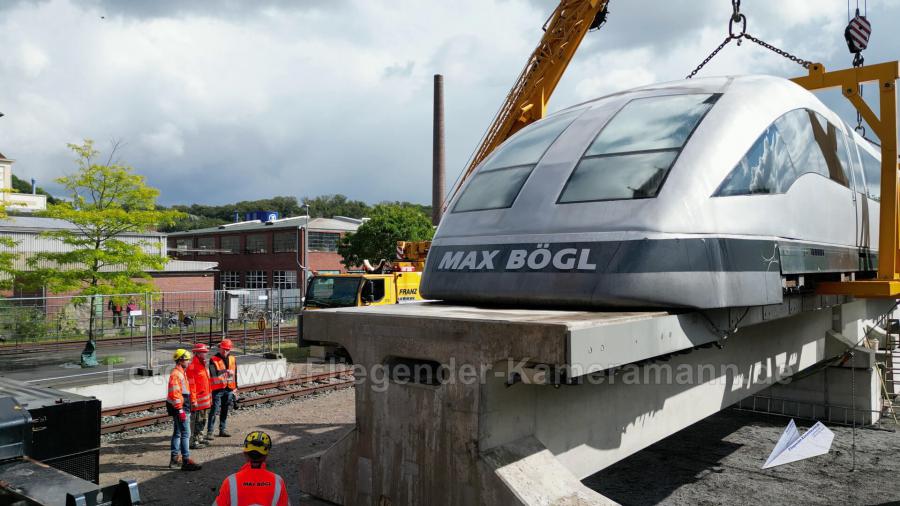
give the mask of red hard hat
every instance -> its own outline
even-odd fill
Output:
[[[193,348],[192,351],[195,353],[206,353],[210,350],[209,349],[207,345],[202,343],[196,343]]]
[[[231,350],[233,347],[232,342],[230,339],[226,338],[227,339],[223,339],[219,345],[219,349],[220,348],[224,350]]]

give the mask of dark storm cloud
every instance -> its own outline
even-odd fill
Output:
[[[228,18],[253,15],[270,8],[288,11],[338,10],[346,6],[347,2],[343,0],[184,0],[81,0],[83,4],[95,7],[106,16],[121,16],[137,18],[170,18],[193,15]]]

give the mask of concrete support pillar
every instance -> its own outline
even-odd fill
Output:
[[[882,336],[883,332],[870,332],[873,322],[871,307],[884,306],[881,311],[886,311],[888,302],[879,302],[859,300],[835,307],[832,311],[832,330],[828,332],[825,347],[826,361],[815,368],[765,390],[756,396],[742,400],[739,407],[756,411],[770,412],[800,418],[816,419],[828,423],[867,425],[878,422],[882,411],[883,395],[882,378],[876,365],[878,354],[876,348],[867,348],[864,338],[874,339]],[[847,350],[853,350],[852,356],[846,356]]]

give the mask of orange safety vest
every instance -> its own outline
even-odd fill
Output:
[[[169,376],[168,387],[167,402],[170,403],[175,410],[181,410],[184,406],[185,397],[190,398],[190,390],[188,382],[183,369],[176,365]]]
[[[236,380],[236,360],[234,356],[229,354],[227,358],[228,362],[227,367],[219,355],[214,355],[211,360],[217,372],[216,376],[211,378],[211,387],[213,392],[227,387],[232,390],[237,389]]]
[[[191,397],[192,411],[202,411],[210,408],[212,402],[209,372],[206,366],[196,355],[188,367],[186,373],[191,393]]]
[[[280,476],[267,470],[264,462],[257,469],[247,462],[238,472],[227,477],[222,483],[219,494],[214,504],[218,506],[247,506],[258,505],[289,506],[290,503],[284,483]]]

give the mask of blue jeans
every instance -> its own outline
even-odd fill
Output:
[[[174,428],[170,446],[172,458],[177,457],[180,453],[186,460],[190,455],[189,445],[190,435],[190,414],[188,414],[184,422],[180,421],[177,413],[173,415]]]
[[[212,405],[208,415],[207,432],[211,434],[214,430],[217,414],[220,414],[219,430],[223,432],[226,428],[228,413],[232,397],[232,393],[224,389],[213,391],[212,398]],[[221,408],[221,414],[219,412]]]

